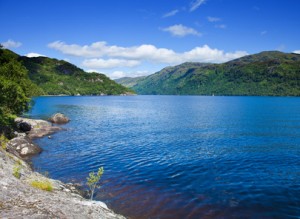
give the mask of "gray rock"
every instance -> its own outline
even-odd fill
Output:
[[[26,133],[20,133],[16,131],[13,133],[14,137],[25,137],[26,135]]]
[[[0,149],[0,218],[72,218],[109,219],[124,219],[126,218],[115,213],[106,206],[103,202],[97,201],[90,201],[83,198],[76,193],[63,191],[61,188],[67,188],[67,186],[58,180],[49,179],[38,173],[32,171],[26,163],[14,156]],[[53,190],[49,192],[34,187],[30,184],[34,180],[43,181],[47,180],[52,184]],[[19,179],[13,176],[14,168],[16,164],[20,166],[21,178]]]
[[[28,137],[27,137],[22,136],[11,139],[7,144],[7,151],[19,157],[24,157],[31,156],[37,154],[39,154],[42,150],[39,146],[35,145]]]
[[[64,124],[69,122],[70,120],[68,117],[61,113],[58,113],[54,114],[50,119],[49,118],[50,122],[58,124]]]
[[[105,203],[98,201],[93,201],[87,200],[82,197],[81,192],[76,189],[76,185],[72,184],[65,184],[57,180],[50,179],[38,173],[32,171],[31,167],[21,159],[22,157],[40,152],[40,148],[36,145],[32,143],[31,138],[45,136],[62,129],[60,127],[54,126],[49,122],[42,120],[35,120],[23,118],[16,118],[15,123],[25,122],[31,125],[32,128],[27,136],[19,136],[11,140],[7,144],[7,152],[0,147],[0,218],[66,218],[109,219],[126,219],[122,215],[118,215],[108,208]],[[50,192],[34,188],[31,184],[33,180],[44,181],[46,180],[52,184],[53,190]],[[20,171],[20,180],[14,176],[14,171]]]
[[[32,128],[28,134],[28,137],[31,138],[37,138],[49,135],[54,133],[60,130],[62,130],[62,128],[57,126],[53,126],[51,123],[44,120],[38,120],[25,118],[19,117],[15,119],[15,121],[17,124],[23,122],[29,123]]]
[[[28,137],[33,138],[31,139],[35,138],[39,138],[45,136],[49,136],[49,135],[61,130],[62,130],[62,128],[57,126],[43,126],[39,128],[35,128],[31,130],[28,134]]]
[[[17,117],[15,120],[16,125],[17,124],[23,122],[30,124],[31,128],[37,128],[51,126],[51,123],[48,122],[44,120],[34,119],[30,119],[21,117]]]

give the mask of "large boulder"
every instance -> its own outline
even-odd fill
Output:
[[[28,119],[28,118],[17,117],[15,120],[16,124],[27,123],[31,126],[31,129],[28,133],[28,137],[32,139],[33,138],[38,138],[52,134],[60,130],[62,130],[62,128],[57,126],[53,126],[50,122],[43,120]],[[16,136],[20,136],[20,134],[16,134]]]
[[[33,129],[43,127],[51,126],[51,123],[48,122],[44,120],[35,119],[31,119],[27,118],[17,117],[15,120],[15,122],[19,128],[19,124],[24,123],[26,123],[30,125],[32,130]]]
[[[69,122],[70,120],[68,117],[61,113],[58,113],[54,114],[50,119],[49,118],[50,122],[58,124],[64,124]]]
[[[17,123],[17,125],[18,129],[22,132],[28,132],[32,129],[31,125],[27,122],[19,122],[21,123]]]
[[[31,156],[37,154],[39,154],[42,150],[39,146],[35,145],[28,137],[21,136],[11,139],[6,145],[6,149],[11,153],[19,157],[24,157]]]

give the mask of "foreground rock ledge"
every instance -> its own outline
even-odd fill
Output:
[[[50,122],[43,120],[28,119],[28,118],[17,117],[15,120],[16,123],[26,123],[30,125],[31,126],[31,130],[27,133],[29,138],[39,138],[44,136],[49,135],[56,132],[60,130],[62,130],[62,128],[58,126],[53,126]]]
[[[82,197],[72,189],[70,189],[70,185],[61,182],[57,180],[49,179],[39,173],[33,172],[29,165],[21,159],[0,147],[0,218],[76,218],[80,218],[123,219],[126,217],[119,215],[108,209],[105,203],[98,201],[93,201],[87,200]],[[44,181],[47,180],[52,184],[53,190],[51,191],[46,191],[36,188],[31,185],[31,181]],[[16,167],[19,169],[20,178],[15,177]]]
[[[10,140],[6,145],[6,150],[12,154],[17,155],[15,156],[22,158],[20,157],[26,158],[26,157],[41,153],[42,149],[31,141],[31,139],[26,136],[19,136]]]

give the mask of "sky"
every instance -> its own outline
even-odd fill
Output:
[[[124,77],[134,77],[152,74],[168,66],[172,66],[187,62],[199,62],[220,63],[251,54],[273,50],[300,53],[300,0],[294,0],[0,0],[0,18],[1,22],[0,33],[0,43],[5,47],[21,55],[25,55],[29,57],[42,56],[65,60],[74,64],[88,72],[101,72],[113,79]]]

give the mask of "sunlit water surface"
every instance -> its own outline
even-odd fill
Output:
[[[131,218],[281,218],[300,218],[300,98],[256,97],[212,97],[190,96],[109,96],[105,97],[38,97],[29,117],[46,119],[55,112],[62,112],[71,118],[71,122],[63,126],[67,130],[53,134],[52,139],[44,138],[35,140],[44,150],[42,154],[33,158],[33,167],[42,172],[48,171],[51,177],[67,182],[74,181],[84,183],[89,172],[96,171],[98,167],[103,166],[105,170],[100,191],[96,193],[96,199],[104,201],[115,211]]]

